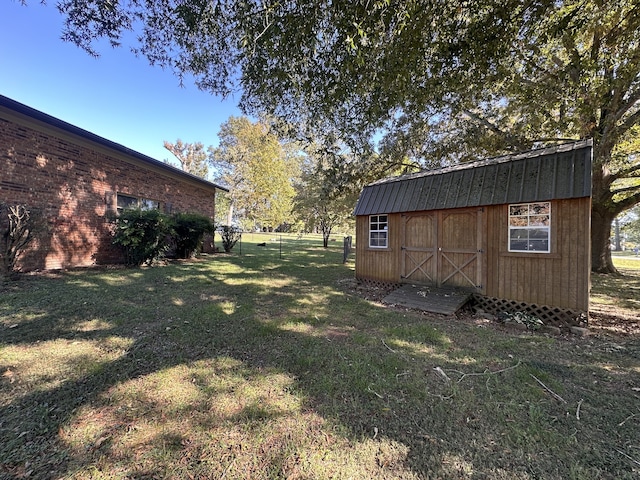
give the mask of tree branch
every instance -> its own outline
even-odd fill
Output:
[[[630,192],[634,192],[639,191],[640,193],[640,184],[637,185],[631,186],[630,186],[618,189],[612,190],[612,194],[614,195],[618,195]]]
[[[640,122],[640,109],[639,109],[631,115],[620,125],[616,129],[619,133],[621,135]]]
[[[625,169],[619,171],[615,173],[610,175],[611,181],[613,181],[617,180],[631,176],[635,173],[640,171],[640,163],[631,166]]]
[[[614,203],[616,215],[628,209],[633,207],[639,203],[640,203],[640,190],[637,193],[628,197],[624,198],[624,199]]]
[[[467,115],[471,119],[476,121],[486,128],[502,138],[510,145],[514,147],[518,148],[522,150],[526,150],[526,147],[522,145],[521,141],[517,138],[503,131],[493,123],[477,114],[469,110],[463,110],[463,114]]]

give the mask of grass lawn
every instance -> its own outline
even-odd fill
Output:
[[[231,253],[149,268],[88,270],[26,277],[0,287],[0,478],[127,479],[353,478],[538,479],[640,479],[640,261],[622,260],[623,278],[593,277],[592,334],[585,337],[552,336],[509,329],[465,313],[454,319],[386,307],[365,297],[353,280],[353,260],[343,265],[340,241],[323,250],[320,239],[249,236]]]

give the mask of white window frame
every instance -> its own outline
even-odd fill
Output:
[[[551,253],[551,202],[530,202],[528,203],[512,204],[508,205],[508,251],[516,253]],[[546,244],[546,249],[538,248]]]
[[[381,249],[388,248],[388,215],[384,214],[378,215],[369,215],[369,247],[372,248]]]

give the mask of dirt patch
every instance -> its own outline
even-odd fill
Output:
[[[607,336],[613,336],[630,337],[628,336],[640,337],[640,314],[623,309],[612,307],[605,309],[601,307],[592,307],[590,314],[590,320],[589,327],[594,333]]]

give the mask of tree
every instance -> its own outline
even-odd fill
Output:
[[[241,107],[248,113],[266,112],[298,126],[298,134],[323,136],[329,145],[340,138],[356,153],[368,160],[373,138],[386,133],[382,161],[439,164],[522,149],[568,138],[594,138],[592,234],[592,266],[595,271],[615,272],[608,249],[612,218],[640,201],[640,167],[635,142],[640,126],[640,7],[637,0],[434,0],[278,1],[236,0],[168,2],[122,2],[61,0],[58,7],[66,17],[64,37],[95,54],[91,42],[103,36],[118,45],[124,31],[142,26],[137,51],[153,63],[171,67],[180,75],[193,75],[201,88],[223,95],[242,89]]]
[[[323,246],[327,249],[330,236],[336,228],[342,228],[346,231],[353,228],[354,220],[352,215],[362,182],[356,181],[351,177],[348,182],[338,180],[334,177],[336,170],[331,168],[330,157],[320,149],[311,147],[308,151],[309,155],[303,166],[300,182],[296,186],[296,196],[294,202],[294,211],[308,231],[320,230],[323,237]]]
[[[199,142],[193,143],[183,143],[181,139],[177,139],[175,144],[165,140],[163,143],[164,147],[172,153],[177,158],[180,163],[182,170],[202,178],[206,178],[208,174],[208,166],[209,156],[205,150],[203,144]]]
[[[219,147],[213,150],[212,159],[217,179],[230,187],[231,204],[234,211],[240,212],[255,226],[272,230],[285,222],[290,216],[294,192],[292,181],[297,174],[297,158],[281,144],[278,138],[264,121],[252,122],[247,117],[231,117],[221,127],[219,134]]]
[[[562,141],[568,138],[592,138],[594,143],[592,222],[592,270],[605,273],[615,272],[610,253],[611,224],[614,218],[640,201],[640,170],[638,134],[640,130],[640,45],[639,41],[640,15],[637,2],[609,1],[564,1],[551,4],[545,8],[546,15],[535,20],[521,23],[507,54],[498,59],[494,73],[483,79],[482,85],[474,81],[472,95],[460,95],[446,120],[449,136],[442,140],[438,148],[449,148],[460,157],[479,152],[490,154],[529,148],[551,141]]]
[[[32,243],[44,235],[48,229],[46,220],[41,210],[22,204],[12,204],[0,203],[0,275],[9,278],[15,278],[18,274],[18,260],[27,250]]]
[[[628,241],[634,244],[636,248],[640,247],[640,206],[636,206],[627,213],[620,221],[622,228],[621,228],[625,235]]]

